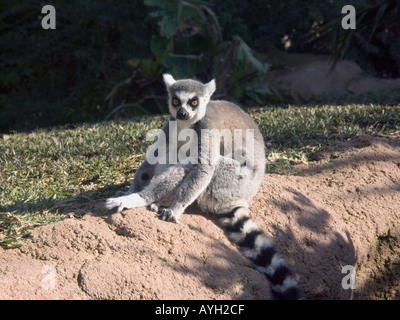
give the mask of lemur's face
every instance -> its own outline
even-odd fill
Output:
[[[190,122],[199,120],[204,116],[208,102],[215,90],[215,81],[213,80],[207,84],[203,84],[197,81],[191,80],[181,80],[175,81],[171,75],[164,75],[164,79],[169,95],[169,108],[172,116],[179,121],[190,121]]]
[[[172,115],[178,120],[188,120],[193,118],[199,110],[205,108],[208,101],[203,101],[207,103],[200,105],[200,101],[197,93],[193,92],[177,91],[170,96],[170,110]]]

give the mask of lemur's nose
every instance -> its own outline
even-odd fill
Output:
[[[177,118],[180,120],[187,120],[189,117],[189,113],[183,108],[182,108],[178,110],[177,114]]]

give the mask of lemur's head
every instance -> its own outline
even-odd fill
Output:
[[[165,84],[169,94],[169,107],[171,115],[176,119],[180,121],[187,121],[194,122],[201,119],[204,115],[206,111],[206,107],[212,95],[216,89],[215,79],[206,84],[190,79],[180,80],[176,81],[170,74],[164,74],[163,76]]]

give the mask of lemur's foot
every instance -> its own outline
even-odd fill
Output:
[[[122,212],[124,208],[125,209],[128,209],[138,207],[142,207],[146,206],[146,204],[144,200],[140,195],[136,193],[134,193],[127,195],[113,198],[109,198],[106,200],[105,207],[108,209],[112,209],[116,207],[117,208],[117,212]]]
[[[158,202],[157,202],[150,204],[148,207],[148,209],[152,211],[157,213],[161,213],[161,210],[165,208],[162,208]]]
[[[180,223],[179,220],[180,214],[174,213],[171,209],[161,208],[160,211],[160,218],[165,221],[175,222],[176,223]]]
[[[122,197],[118,197],[116,198],[109,198],[106,200],[105,207],[110,210],[115,208],[115,207],[117,208],[116,211],[121,213],[124,208],[123,201],[119,198],[123,198]]]

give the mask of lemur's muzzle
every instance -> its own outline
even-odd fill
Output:
[[[189,114],[184,108],[180,108],[177,113],[177,119],[182,120],[188,120],[189,118]]]

